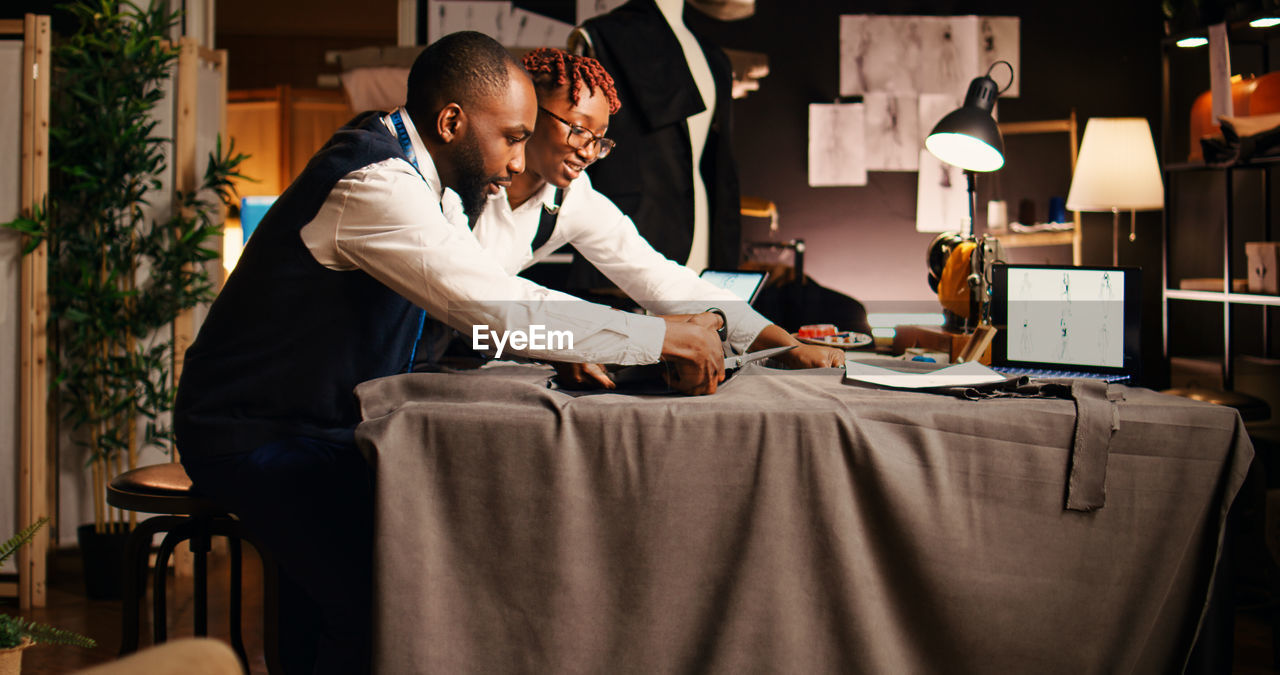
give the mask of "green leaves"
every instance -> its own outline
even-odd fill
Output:
[[[166,422],[174,400],[171,366],[175,351],[170,326],[178,314],[212,298],[214,285],[206,265],[218,257],[219,211],[233,196],[232,180],[245,156],[218,140],[197,190],[172,194],[171,215],[157,216],[151,205],[168,201],[162,193],[172,139],[161,136],[154,108],[165,99],[165,87],[175,69],[179,48],[166,41],[179,16],[160,1],[145,6],[112,0],[82,0],[63,6],[79,20],[80,31],[54,47],[50,139],[50,193],[45,208],[32,217],[4,225],[28,235],[28,249],[48,243],[51,332],[56,338],[53,360],[63,418],[75,428],[91,427],[91,455],[105,459],[130,448],[137,419],[144,419],[143,443],[162,443],[172,438]]]
[[[41,517],[40,519],[25,528],[0,545],[0,565],[6,561],[23,545],[30,541],[41,527],[47,523],[49,519],[46,517]]]
[[[26,639],[38,644],[68,644],[86,647],[96,647],[96,641],[83,635],[11,615],[0,615],[0,650],[18,646]],[[0,545],[0,564],[6,560],[22,546],[31,540],[39,529],[48,522],[48,517],[42,517]]]
[[[36,644],[66,644],[89,648],[96,647],[97,643],[93,639],[75,632],[54,627],[19,617],[8,615],[0,615],[0,648],[17,647],[25,637]]]

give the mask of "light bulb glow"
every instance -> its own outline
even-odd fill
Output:
[[[929,136],[925,142],[926,148],[940,160],[963,169],[982,172],[999,170],[1004,164],[1003,155],[992,146],[971,136],[955,133],[936,133]]]
[[[1208,44],[1208,39],[1204,37],[1191,37],[1178,40],[1176,43],[1178,47],[1186,48],[1190,48],[1202,46]]]
[[[1256,19],[1250,22],[1250,27],[1261,28],[1269,28],[1280,24],[1280,18],[1272,17],[1262,18]]]

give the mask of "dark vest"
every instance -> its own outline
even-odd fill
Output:
[[[588,167],[594,188],[611,199],[635,224],[640,234],[661,254],[682,264],[688,259],[692,243],[694,220],[693,167],[687,117],[706,110],[677,38],[653,0],[632,0],[611,12],[584,22],[597,58],[615,80],[622,107],[610,120],[608,136],[618,141],[617,149],[607,158]],[[731,152],[730,118],[732,74],[731,64],[722,50],[698,37],[715,81],[716,108],[700,162],[701,173],[707,191],[709,212],[709,265],[714,268],[736,269],[740,255],[740,196],[736,165]],[[579,256],[570,283],[573,288],[589,288],[607,285],[607,281]]]
[[[210,311],[186,357],[177,394],[175,428],[178,450],[190,457],[246,452],[282,437],[303,436],[350,444],[360,416],[352,389],[361,382],[407,370],[423,312],[363,271],[333,271],[318,263],[301,240],[300,230],[316,216],[335,184],[348,173],[392,157],[405,157],[396,139],[381,122],[379,113],[363,113],[334,134],[263,218]]]

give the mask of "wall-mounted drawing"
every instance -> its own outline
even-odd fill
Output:
[[[810,187],[833,186],[856,186],[867,185],[867,171],[865,135],[865,105],[860,103],[847,104],[809,104],[809,183]]]
[[[964,231],[964,220],[968,218],[968,199],[964,174],[958,167],[943,163],[922,147],[919,151],[919,168],[916,217],[916,229],[920,232]]]
[[[979,67],[982,72],[988,72],[997,61],[1005,61],[1009,63],[1015,76],[1009,89],[1002,93],[1001,97],[1017,98],[1020,94],[1019,80],[1015,75],[1021,73],[1020,54],[1020,20],[1016,17],[980,17],[979,38]]]
[[[996,60],[1010,61],[1016,70],[1019,66],[1019,19],[1015,17],[842,15],[840,19],[840,96],[853,96],[873,92],[912,94],[931,93],[950,93],[962,98],[971,79],[983,73]],[[1019,90],[1015,84],[1004,96],[1016,96]]]
[[[867,169],[874,171],[916,171],[918,166],[918,151],[921,146],[920,131],[918,122],[919,108],[916,96],[907,94],[869,93],[864,95]]]

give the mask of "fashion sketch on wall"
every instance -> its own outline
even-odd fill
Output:
[[[895,94],[880,92],[869,92],[864,95],[865,114],[866,162],[868,170],[889,171],[916,171],[918,166],[918,151],[921,141],[918,119],[917,96],[906,94]]]
[[[1013,78],[1008,90],[1000,95],[1005,98],[1016,98],[1020,95],[1019,78],[1021,67],[1019,56],[1019,19],[1015,17],[980,17],[979,40],[979,69],[984,74],[998,61],[1007,61],[1013,70]],[[1008,83],[1008,70],[1002,66],[990,74],[1002,88]]]
[[[429,44],[443,36],[457,31],[472,30],[487,34],[508,47],[564,46],[573,27],[563,22],[513,6],[511,2],[478,0],[427,0],[427,39]]]
[[[971,79],[979,74],[978,36],[979,18],[975,16],[951,17],[844,15],[840,19],[840,96],[852,96],[875,92],[911,94],[956,92],[962,96]]]
[[[939,232],[960,230],[968,213],[967,188],[962,170],[942,162],[924,148],[924,139],[941,118],[960,106],[963,99],[951,94],[921,94],[918,100],[918,116],[917,155],[919,163],[916,222],[916,230],[922,232]]]
[[[865,132],[865,109],[863,104],[809,104],[809,183],[810,187],[831,186],[857,186],[866,185],[867,179]]]

